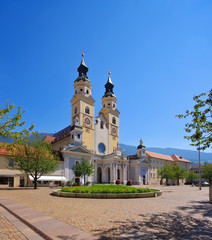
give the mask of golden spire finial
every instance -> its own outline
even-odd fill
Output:
[[[84,59],[84,54],[85,52],[82,48],[81,52],[82,50],[82,59]]]
[[[111,70],[109,68],[108,70],[108,74],[110,77],[111,73]]]

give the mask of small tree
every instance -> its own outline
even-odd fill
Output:
[[[34,124],[33,123],[29,129],[22,129],[26,122],[22,120],[22,116],[24,112],[24,111],[21,110],[21,106],[20,108],[19,106],[16,112],[12,111],[15,110],[15,105],[13,104],[6,103],[6,105],[4,108],[0,109],[0,137],[7,138],[11,137],[14,139],[12,140],[17,140],[29,134],[29,132],[33,130],[34,126]]]
[[[180,185],[179,180],[182,179],[182,180],[186,178],[186,173],[187,173],[186,169],[177,165],[175,165],[171,167],[173,168],[174,179],[178,180],[177,181],[177,185]]]
[[[23,139],[22,144],[18,144],[16,143],[7,145],[7,150],[9,154],[8,158],[15,161],[15,166],[14,168],[19,170],[25,173],[30,175],[34,180],[34,189],[38,188],[37,187],[37,181],[42,175],[51,173],[52,172],[57,169],[57,168],[59,164],[59,158],[52,152],[52,148],[51,144],[46,141],[44,141],[42,136],[36,133],[33,139],[27,138]]]
[[[166,181],[166,185],[168,185],[168,180],[174,179],[174,174],[172,166],[168,164],[164,165],[164,167],[158,170],[158,174],[161,178],[161,184],[164,178]]]
[[[84,178],[84,182],[86,185],[86,175],[88,176],[92,175],[94,171],[94,167],[93,163],[92,163],[87,159],[83,157],[80,159],[82,160],[81,163],[76,164],[72,166],[72,170],[74,171],[75,176],[79,177],[83,177]]]
[[[184,138],[190,140],[192,146],[196,146],[198,151],[199,151],[199,190],[201,190],[201,173],[200,154],[200,150],[204,150],[211,147],[212,139],[212,123],[210,119],[211,119],[212,115],[212,89],[211,89],[208,94],[204,93],[202,93],[199,95],[192,97],[195,102],[195,103],[193,111],[186,110],[185,114],[176,115],[179,119],[184,118],[191,117],[191,123],[187,123],[185,126],[185,130],[189,135],[184,136]]]
[[[188,171],[186,176],[186,180],[191,182],[193,185],[193,181],[198,178],[198,173],[197,175],[194,171],[190,170],[192,171]]]
[[[197,150],[205,150],[206,148],[210,148],[212,141],[212,123],[210,119],[212,118],[212,89],[211,89],[208,94],[204,93],[201,94],[193,97],[193,100],[196,102],[194,106],[194,110],[192,111],[186,110],[185,114],[176,115],[179,119],[184,118],[191,117],[191,123],[188,123],[184,126],[186,126],[185,130],[189,135],[183,137],[191,141],[190,145],[198,147],[197,148]]]
[[[211,185],[212,183],[212,164],[205,164],[202,168],[202,177],[208,180]]]

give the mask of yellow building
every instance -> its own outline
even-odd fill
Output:
[[[53,148],[57,150],[61,150],[65,145],[72,144],[81,144],[87,148],[91,153],[102,155],[112,154],[119,144],[119,112],[117,109],[117,100],[115,95],[113,91],[114,86],[111,80],[110,73],[109,74],[107,83],[105,85],[105,93],[102,98],[102,108],[99,113],[95,120],[94,111],[95,113],[95,107],[94,105],[95,101],[92,96],[92,86],[90,81],[87,75],[88,69],[85,63],[84,59],[84,55],[82,55],[82,60],[80,65],[77,70],[78,70],[79,75],[74,82],[74,95],[71,100],[71,114],[72,112],[71,121],[71,125],[55,134],[55,140],[53,143]]]

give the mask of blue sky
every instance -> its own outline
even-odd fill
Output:
[[[85,49],[85,61],[89,69],[88,75],[92,85],[92,94],[95,100],[95,113],[96,117],[101,107],[101,99],[104,93],[104,88],[108,75],[108,69],[111,69],[111,78],[115,86],[114,91],[117,97],[120,114],[120,142],[137,146],[141,137],[147,147],[171,147],[187,149],[195,149],[183,138],[185,134],[184,127],[186,121],[174,118],[176,114],[184,113],[185,109],[192,109],[194,103],[192,97],[200,93],[209,91],[212,86],[212,0],[150,1],[126,1],[122,0],[110,1],[44,1],[14,1],[0,0],[0,106],[4,105],[6,99],[26,110],[24,118],[29,124],[34,122],[38,131],[52,133],[65,127],[71,123],[71,106],[70,101],[73,95],[73,84],[77,76],[77,69],[81,60],[81,49]]]

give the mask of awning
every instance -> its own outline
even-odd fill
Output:
[[[64,182],[68,180],[63,176],[42,176],[37,180],[40,181],[63,181]],[[33,181],[35,180],[31,177],[33,176],[29,176],[30,180]]]

